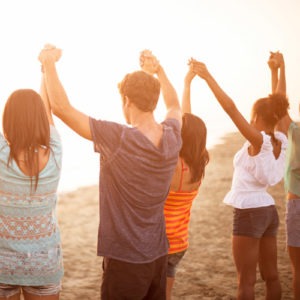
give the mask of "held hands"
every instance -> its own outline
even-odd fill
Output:
[[[140,65],[143,71],[144,71],[152,75],[158,72],[158,71],[160,67],[159,60],[154,56],[150,50],[143,50],[140,54]]]
[[[58,48],[57,49],[54,45],[48,44],[47,43],[41,51],[38,58],[39,60],[42,64],[46,61],[49,60],[47,61],[57,62],[60,58],[62,54],[62,50]]]
[[[269,57],[268,64],[271,70],[276,70],[284,65],[284,59],[282,53],[278,52],[280,51],[274,52],[270,51],[270,55]]]
[[[193,72],[200,77],[205,80],[208,79],[208,78],[210,75],[209,71],[207,69],[205,64],[196,60],[192,58],[189,62],[190,65]]]
[[[188,61],[188,64],[189,68],[187,73],[185,77],[185,83],[188,84],[191,82],[196,75],[196,74],[193,70],[192,66],[192,62],[195,60],[192,58],[191,57]]]

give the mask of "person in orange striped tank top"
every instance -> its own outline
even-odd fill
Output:
[[[209,155],[206,146],[206,137],[207,133],[206,126],[203,120],[191,113],[190,92],[191,83],[196,74],[192,70],[191,66],[185,77],[182,101],[182,127],[181,132],[182,142],[182,146],[177,164],[170,187],[170,191],[165,203],[164,210],[166,225],[167,236],[169,241],[168,264],[167,275],[167,300],[171,299],[171,293],[175,278],[176,268],[178,264],[183,257],[188,247],[188,233],[192,204],[198,193],[200,186],[205,174],[205,168],[209,160]],[[188,61],[190,66],[193,60]]]

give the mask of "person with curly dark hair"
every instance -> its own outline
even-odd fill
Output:
[[[266,299],[276,300],[281,298],[281,286],[278,274],[277,263],[277,232],[279,224],[279,219],[274,200],[267,190],[268,187],[277,184],[283,177],[284,173],[287,142],[285,133],[274,130],[277,124],[288,112],[289,104],[285,95],[273,94],[259,99],[253,104],[250,123],[242,115],[233,101],[221,88],[202,62],[193,61],[193,71],[206,82],[223,109],[232,120],[240,132],[247,140],[243,146],[236,154],[233,161],[234,171],[231,189],[224,198],[224,203],[233,207],[233,228],[232,245],[233,255],[238,277],[237,299],[254,299],[256,278],[256,269],[258,263],[262,279],[266,282]]]

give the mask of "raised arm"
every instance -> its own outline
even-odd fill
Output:
[[[48,119],[50,124],[53,125],[54,125],[54,123],[51,108],[50,103],[48,97],[46,88],[44,75],[42,73],[42,76],[40,88],[40,95],[43,101],[45,106]]]
[[[275,56],[279,66],[279,78],[278,83],[276,89],[276,93],[278,93],[286,95],[286,83],[285,68],[285,64],[284,59],[282,53],[278,53],[280,52],[276,53],[276,56]]]
[[[285,65],[284,58],[282,53],[278,52],[271,52],[270,58],[269,59],[268,64],[271,70],[272,90],[273,93],[277,93],[281,94],[286,95],[286,86]],[[289,126],[292,121],[292,120],[289,114],[287,114],[280,120],[279,120],[277,124],[275,129],[284,133],[287,134]],[[279,79],[278,76],[278,70],[279,72]]]
[[[271,87],[272,93],[276,93],[278,82],[278,68],[279,66],[275,58],[275,56],[276,52],[270,52],[270,56],[268,61],[268,65],[270,69],[271,73]]]
[[[178,120],[182,125],[182,116],[179,102],[178,97],[176,91],[169,80],[164,70],[157,59],[152,53],[152,52],[148,50],[141,51],[140,60],[140,64],[142,69],[146,72],[152,74],[156,74],[160,83],[163,97],[166,107],[167,111],[166,118],[173,118]]]
[[[237,108],[235,104],[231,98],[224,92],[213,77],[209,72],[206,67],[203,63],[193,61],[193,71],[200,77],[205,80],[211,90],[215,96],[222,108],[227,113],[241,133],[251,144],[255,151],[259,151],[261,147],[263,140],[262,135],[259,130],[250,125]]]
[[[65,91],[62,85],[58,76],[55,63],[61,55],[61,50],[54,47],[49,47],[47,46],[40,52],[39,59],[42,64],[44,74],[45,84],[49,100],[53,113],[59,118],[68,126],[78,134],[85,138],[90,140],[92,139],[89,122],[89,117],[76,109],[70,104],[69,100]]]
[[[192,113],[191,105],[190,96],[191,83],[193,79],[196,75],[192,69],[192,63],[193,59],[190,59],[188,65],[189,63],[189,68],[187,73],[185,76],[184,81],[184,85],[182,98],[181,109],[183,114],[186,113]]]

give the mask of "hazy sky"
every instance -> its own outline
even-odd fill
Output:
[[[119,118],[121,114],[117,84],[126,73],[138,69],[138,54],[144,48],[150,48],[160,60],[180,96],[188,58],[192,56],[204,62],[220,84],[239,105],[250,107],[254,100],[270,92],[270,75],[266,62],[270,50],[281,50],[285,56],[287,72],[287,86],[293,112],[300,98],[300,1],[296,0],[158,0],[147,1],[141,0],[111,0],[107,1],[95,0],[25,0],[10,0],[0,2],[1,53],[0,58],[0,99],[2,104],[13,89],[25,87],[39,88],[40,68],[37,58],[40,48],[47,42],[55,44],[63,49],[63,56],[58,65],[60,76],[73,104],[87,113],[111,119]],[[211,94],[198,78],[193,85],[193,107],[204,113],[215,107],[219,109],[215,100],[211,100]]]
[[[181,98],[184,77],[187,70],[187,62],[190,57],[203,61],[224,90],[230,95],[247,119],[250,114],[250,108],[254,100],[271,92],[270,73],[267,64],[270,49],[283,51],[286,63],[287,89],[291,104],[291,112],[294,117],[298,115],[297,109],[300,99],[300,0],[106,0],[1,0],[0,5],[0,111],[12,90],[20,88],[32,88],[38,91],[40,82],[40,65],[37,59],[38,53],[45,43],[52,43],[63,49],[63,56],[58,64],[59,74],[72,104],[79,109],[94,117],[124,122],[117,85],[126,73],[139,69],[138,60],[140,50],[148,48],[157,56]],[[64,141],[64,168],[62,184],[84,185],[97,180],[98,168],[95,161],[99,159],[91,154],[92,145],[71,132],[67,127],[56,120]],[[205,84],[197,77],[192,84],[192,104],[193,112],[203,118],[208,128],[208,140],[227,131],[235,129],[231,121],[222,110]],[[157,115],[158,119],[165,114],[164,106],[160,103]]]

